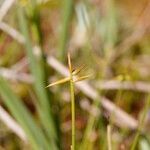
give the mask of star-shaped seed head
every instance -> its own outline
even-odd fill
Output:
[[[71,76],[72,77],[72,81],[75,82],[81,81],[86,79],[90,77],[92,75],[86,75],[79,77],[81,76],[76,76],[87,67],[84,66],[86,65],[83,65],[76,69],[72,69],[72,67],[70,53],[68,53],[68,66],[70,74],[70,76],[59,80],[50,84],[47,86],[46,87],[46,88],[49,87],[60,84],[67,82],[71,80]]]

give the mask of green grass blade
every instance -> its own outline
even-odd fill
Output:
[[[39,127],[36,124],[33,119],[31,115],[25,107],[21,101],[12,91],[5,80],[1,77],[0,78],[0,93],[3,99],[4,103],[8,108],[14,117],[19,123],[25,131],[28,137],[29,141],[30,141],[33,148],[37,150],[37,149],[41,148],[43,149],[47,149],[48,145],[48,143],[43,133]]]
[[[24,12],[24,9],[20,7],[19,9],[18,7],[18,17],[21,29],[26,41],[25,42],[25,46],[28,59],[30,63],[30,67],[29,65],[32,75],[33,73],[34,79],[34,88],[38,98],[38,104],[40,108],[39,113],[39,117],[40,115],[41,122],[45,130],[50,142],[50,145],[54,147],[56,147],[52,149],[57,149],[56,142],[58,142],[57,133],[55,126],[54,120],[51,112],[51,108],[49,98],[48,92],[47,90],[49,89],[45,89],[47,83],[45,79],[44,63],[42,55],[36,56],[33,53],[33,51],[31,41],[29,34],[27,23]],[[40,49],[39,52],[41,53]]]
[[[113,0],[108,0],[106,1],[107,3],[106,15],[105,20],[106,31],[104,37],[105,35],[105,41],[106,55],[109,55],[110,51],[110,49],[112,49],[115,45],[118,39],[118,28],[117,15],[117,11],[115,5],[115,1]]]
[[[79,150],[86,149],[88,149],[91,144],[90,139],[89,141],[89,136],[91,133],[94,128],[95,130],[95,126],[98,124],[98,120],[100,119],[96,118],[100,116],[99,115],[96,117],[91,113],[88,119],[87,125],[84,133],[82,141],[79,147]],[[101,97],[99,97],[96,99],[95,100],[92,105],[92,107],[97,108],[98,108],[102,105],[100,105],[100,101],[97,100]]]
[[[71,21],[73,10],[73,0],[65,0],[63,4],[62,20],[62,26],[60,35],[59,50],[59,58],[64,61],[64,56],[66,56],[67,52],[66,54],[68,37],[69,32],[69,28]]]

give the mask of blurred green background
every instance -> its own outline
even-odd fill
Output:
[[[70,92],[69,83],[53,86],[49,88],[45,88],[48,84],[64,78],[67,74],[67,53],[70,52],[72,61],[73,69],[80,68],[83,64],[86,68],[82,70],[81,75],[92,75],[87,80],[75,83],[75,107],[76,119],[75,123],[76,129],[76,150],[150,150],[150,113],[149,109],[150,103],[150,96],[149,98],[150,87],[150,4],[149,0],[142,0],[137,2],[136,0],[67,0],[62,1],[58,0],[0,0],[0,150],[69,150],[71,145],[71,115]]]

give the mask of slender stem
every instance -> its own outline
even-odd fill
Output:
[[[108,146],[108,150],[112,150],[111,141],[111,126],[109,124],[107,127],[107,138]]]
[[[72,71],[72,67],[71,62],[70,55],[68,52],[68,63],[70,75],[70,86],[71,100],[71,108],[72,122],[72,139],[71,150],[75,150],[75,98],[74,89],[74,85]]]
[[[72,79],[70,80],[70,84],[71,98],[71,107],[72,121],[72,141],[71,150],[75,150],[75,104],[74,91],[74,84]]]

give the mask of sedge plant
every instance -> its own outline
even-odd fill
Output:
[[[71,121],[72,133],[71,131],[72,137],[71,150],[75,150],[75,96],[74,83],[85,79],[89,77],[91,75],[87,75],[79,77],[76,75],[79,74],[81,70],[82,70],[86,67],[84,66],[82,66],[77,69],[72,69],[71,58],[70,59],[70,55],[68,52],[68,60],[69,76],[67,77],[62,79],[48,85],[47,87],[49,87],[60,84],[67,82],[71,83],[70,84],[70,88],[71,102]]]

